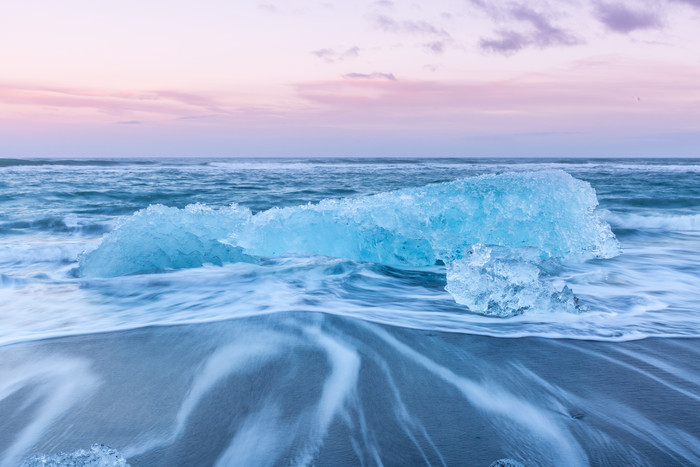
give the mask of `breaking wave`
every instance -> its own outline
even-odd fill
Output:
[[[608,213],[604,218],[614,226],[625,229],[648,230],[658,230],[688,232],[695,232],[700,231],[700,215],[672,215],[668,216],[628,214],[616,214]]]

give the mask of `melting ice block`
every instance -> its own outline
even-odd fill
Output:
[[[220,265],[226,263],[250,260],[239,248],[223,243],[218,240],[225,237],[249,218],[250,214],[249,210],[234,206],[220,209],[211,209],[201,205],[191,205],[181,209],[156,205],[137,212],[117,226],[114,231],[106,235],[98,248],[82,256],[80,260],[80,275],[91,277],[111,277],[131,274],[157,272],[169,269],[199,267],[207,263]]]
[[[508,317],[519,315],[531,310],[548,312],[555,311],[578,312],[577,301],[571,290],[566,286],[561,290],[555,289],[542,275],[537,257],[518,250],[496,253],[482,244],[473,245],[471,252],[463,258],[447,264],[447,284],[446,289],[453,297],[457,303],[467,306],[471,311],[489,316]]]
[[[248,255],[273,256],[291,254],[332,256],[399,266],[427,266],[440,260],[446,263],[463,257],[472,245],[479,243],[509,248],[535,247],[543,257],[608,257],[616,254],[618,246],[608,224],[601,220],[595,210],[597,203],[595,192],[588,183],[576,179],[562,171],[547,171],[483,176],[416,188],[411,188],[364,197],[322,201],[318,204],[269,210],[252,216],[229,237],[230,243],[241,247]]]
[[[555,291],[542,283],[539,262],[548,259],[610,257],[618,254],[618,245],[609,225],[596,213],[597,199],[592,186],[561,171],[542,171],[483,176],[354,198],[324,200],[318,204],[272,209],[253,215],[249,210],[237,207],[212,209],[197,205],[182,209],[154,206],[136,213],[104,238],[101,246],[81,258],[81,274],[85,276],[112,276],[201,266],[206,263],[218,264],[285,255],[321,255],[405,267],[430,266],[442,261],[447,267],[447,289],[457,301],[480,313],[508,316],[535,307],[552,298]],[[565,290],[558,293],[555,309],[571,307]],[[490,256],[481,264],[474,263],[487,249]]]

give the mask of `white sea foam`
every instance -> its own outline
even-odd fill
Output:
[[[700,232],[700,214],[680,215],[667,215],[663,216],[655,215],[626,214],[612,213],[608,213],[603,217],[611,224],[615,227],[627,229],[654,230],[679,231]]]
[[[27,362],[16,362],[11,373],[4,372],[0,381],[0,401],[9,397],[26,386],[32,387],[30,395],[40,401],[34,409],[36,414],[28,424],[17,434],[10,445],[2,454],[0,461],[0,467],[13,467],[17,465],[26,451],[39,442],[52,424],[86,397],[92,394],[100,386],[100,380],[91,370],[87,360],[70,357],[52,356],[41,359],[33,359]],[[42,456],[27,461],[27,466],[47,465],[52,466],[67,465],[61,462],[62,456]],[[105,466],[113,464],[75,463],[76,466]]]
[[[34,456],[24,461],[20,467],[128,467],[130,466],[125,459],[117,450],[101,444],[93,444],[89,450],[80,449],[71,453],[62,453],[50,455],[44,454]]]
[[[382,186],[404,186],[409,173],[423,180],[449,179],[443,168],[454,168],[454,177],[476,172],[565,167],[595,174],[610,213],[595,209],[596,197],[589,185],[560,172],[520,173],[481,177],[354,198],[332,199],[319,203],[253,213],[240,206],[220,208],[195,205],[182,209],[155,206],[121,218],[120,227],[102,239],[62,233],[30,231],[0,237],[0,345],[36,339],[162,324],[195,323],[301,310],[335,314],[396,326],[507,337],[536,336],[624,341],[652,336],[700,336],[698,273],[697,212],[683,197],[674,209],[623,204],[648,177],[663,178],[663,163],[657,175],[612,176],[630,165],[634,171],[649,166],[644,162],[602,162],[567,164],[550,162],[490,163],[396,163],[397,175],[381,172]],[[160,168],[131,166],[74,168],[85,172],[69,175],[86,189],[110,177],[161,177]],[[69,223],[73,209],[82,220],[113,225],[118,217],[108,213],[115,206],[100,197],[55,215]],[[271,189],[275,196],[299,185],[294,177],[320,177],[323,196],[332,196],[327,173],[346,174],[349,168],[315,162],[313,171],[300,175],[287,172],[292,181],[282,190]],[[651,235],[623,235],[623,254],[605,261],[594,258],[611,256],[618,250],[605,221],[620,229],[636,225]],[[481,243],[493,252],[490,261],[479,267],[464,267],[465,255]],[[368,192],[365,175],[380,164],[358,164],[350,185],[358,193]],[[251,199],[265,198],[263,205],[285,204],[267,200],[267,188],[242,196],[248,207]],[[195,170],[223,171],[197,163],[178,169],[176,179]],[[38,180],[62,180],[67,174],[54,166],[52,174],[34,173]],[[473,313],[497,314],[505,309],[508,320]],[[666,183],[655,195],[667,199]],[[559,259],[554,262],[540,258],[539,252]],[[76,260],[83,249],[87,252],[79,265]],[[560,306],[572,298],[576,306]],[[165,271],[169,274],[134,274]],[[622,184],[622,194],[612,194]]]

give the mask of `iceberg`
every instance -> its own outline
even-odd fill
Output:
[[[254,214],[250,210],[235,205],[216,209],[196,204],[180,209],[156,205],[137,212],[104,237],[98,248],[81,256],[79,273],[86,277],[107,277],[244,261],[255,261],[259,258],[292,255],[319,255],[403,267],[421,267],[446,264],[448,289],[458,302],[479,313],[509,315],[535,307],[555,292],[540,280],[539,262],[552,259],[609,258],[619,253],[619,245],[609,226],[596,211],[598,202],[593,187],[561,170],[488,175],[361,197],[324,200],[317,204],[271,209]],[[570,308],[572,302],[563,289],[557,307]],[[488,249],[490,257],[480,262]]]
[[[219,241],[250,217],[250,211],[234,206],[221,209],[213,209],[197,204],[188,206],[184,209],[155,205],[139,211],[132,216],[124,220],[110,233],[104,236],[98,248],[80,257],[80,275],[87,277],[112,277],[133,274],[159,272],[172,269],[200,267],[205,264],[221,264],[251,260],[248,256],[243,254],[240,248],[223,243]]]
[[[531,310],[537,310],[541,312],[552,312],[561,311],[575,313],[580,309],[572,291],[566,285],[561,291],[554,288],[542,274],[540,263],[535,257],[527,259],[522,252],[503,252],[499,254],[482,244],[476,244],[466,257],[447,264],[446,271],[447,284],[446,289],[459,304],[467,306],[470,311],[490,316],[503,317],[517,316]]]
[[[242,247],[246,253],[259,256],[274,256],[290,254],[331,256],[398,266],[428,266],[439,260],[446,263],[463,257],[472,245],[479,243],[510,248],[530,247],[538,249],[543,257],[608,257],[617,254],[618,246],[609,226],[594,212],[598,202],[592,186],[561,171],[547,171],[483,176],[362,197],[323,201],[319,204],[268,210],[251,217],[228,237],[229,243]]]

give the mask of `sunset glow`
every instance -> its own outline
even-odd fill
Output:
[[[7,20],[0,31],[0,153],[2,157],[236,156],[696,156],[700,141],[700,7],[697,0],[646,0],[639,2],[486,2],[479,0],[445,0],[422,4],[405,2],[223,2],[122,2],[109,4],[85,1],[44,1],[3,3],[0,13]]]

